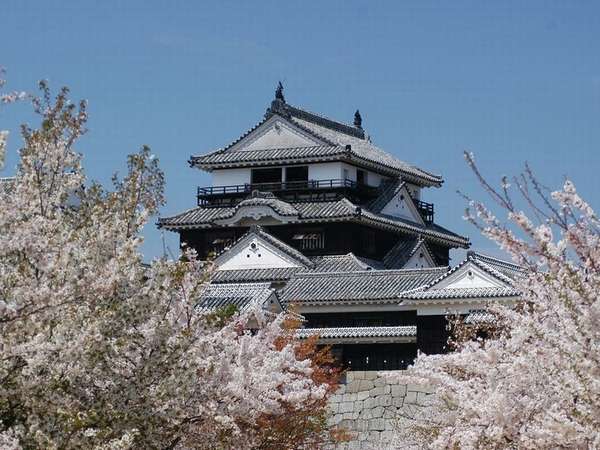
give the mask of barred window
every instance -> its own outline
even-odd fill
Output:
[[[313,232],[309,233],[303,233],[295,234],[292,238],[296,243],[297,247],[303,250],[307,250],[324,249],[325,245],[324,233],[320,232]]]

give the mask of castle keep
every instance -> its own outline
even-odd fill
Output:
[[[191,167],[212,173],[212,186],[198,187],[195,207],[174,216],[160,218],[159,227],[180,233],[181,242],[196,249],[202,258],[214,256],[218,269],[202,301],[204,306],[215,307],[233,304],[242,309],[256,303],[274,312],[293,304],[305,320],[300,337],[318,334],[321,344],[331,344],[334,352],[349,370],[361,371],[402,369],[412,362],[419,350],[426,353],[443,353],[447,338],[444,315],[450,310],[468,315],[475,321],[488,300],[512,301],[518,296],[512,281],[520,270],[514,264],[472,252],[457,267],[449,268],[450,250],[469,247],[469,239],[441,226],[433,204],[427,202],[427,190],[443,186],[441,177],[402,161],[374,145],[363,128],[361,114],[356,110],[352,126],[288,104],[280,84],[275,97],[262,120],[231,143],[218,150],[189,158]]]

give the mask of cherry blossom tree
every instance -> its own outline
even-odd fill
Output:
[[[86,179],[80,154],[74,150],[79,137],[84,133],[87,119],[86,103],[72,104],[65,88],[53,99],[46,83],[41,83],[42,95],[32,103],[42,119],[40,128],[22,127],[23,144],[16,176],[0,188],[0,448],[188,449],[257,448],[268,433],[269,420],[312,405],[317,415],[333,381],[317,378],[311,358],[299,357],[296,341],[284,337],[291,333],[283,326],[286,316],[268,317],[260,310],[234,314],[225,321],[213,321],[211,315],[195,308],[210,276],[211,265],[199,261],[191,250],[179,262],[161,259],[145,265],[140,254],[140,229],[163,202],[163,174],[148,147],[128,157],[128,170],[124,177],[114,177],[112,191]],[[324,431],[323,426],[298,434],[298,445]],[[251,332],[247,325],[251,319],[263,326]],[[6,134],[0,134],[0,147],[4,148]],[[24,96],[11,94],[10,101]]]
[[[420,355],[403,379],[432,385],[437,393],[405,415],[399,429],[398,446],[406,449],[409,443],[416,448],[515,449],[600,448],[600,220],[589,204],[580,197],[571,181],[566,181],[561,189],[551,193],[540,184],[528,166],[522,176],[510,180],[503,178],[500,189],[494,189],[480,174],[471,155],[466,154],[467,161],[495,203],[507,213],[508,221],[504,223],[482,203],[470,200],[467,218],[525,269],[523,277],[516,282],[522,294],[521,302],[513,307],[491,304],[488,309],[495,319],[496,329],[487,339],[456,339],[456,352],[443,355]],[[459,334],[463,337],[469,334],[459,326]]]

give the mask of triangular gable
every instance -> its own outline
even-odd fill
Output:
[[[432,254],[426,245],[424,240],[419,240],[414,249],[411,251],[411,255],[408,260],[403,266],[402,269],[426,268],[430,268],[436,266],[435,260]]]
[[[267,120],[243,136],[236,143],[226,150],[227,152],[240,151],[244,151],[263,150],[279,148],[309,147],[327,144],[324,140],[321,140],[312,134],[304,130],[285,118],[278,115],[273,115]]]
[[[313,263],[296,250],[284,243],[269,235],[256,227],[240,239],[228,250],[222,254],[215,260],[218,270],[237,270],[267,268],[281,268],[308,267],[313,265]]]
[[[393,196],[381,210],[382,214],[403,218],[423,225],[425,224],[422,217],[413,200],[405,184],[401,184]]]
[[[432,285],[427,288],[427,290],[443,289],[447,288],[454,289],[479,288],[504,287],[511,287],[502,276],[498,276],[493,272],[482,267],[474,261],[468,259]]]

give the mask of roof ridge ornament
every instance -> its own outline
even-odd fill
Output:
[[[283,85],[281,81],[279,81],[275,92],[275,99],[278,100],[279,100],[285,103],[285,98],[283,92],[284,88]]]
[[[283,82],[279,81],[275,91],[275,97],[270,106],[266,111],[265,115],[265,119],[270,118],[273,114],[278,114],[285,117],[290,117],[289,108],[285,100],[283,92],[284,88],[282,83]]]
[[[360,113],[358,109],[357,109],[354,115],[354,121],[353,123],[355,127],[362,130],[362,118]]]

